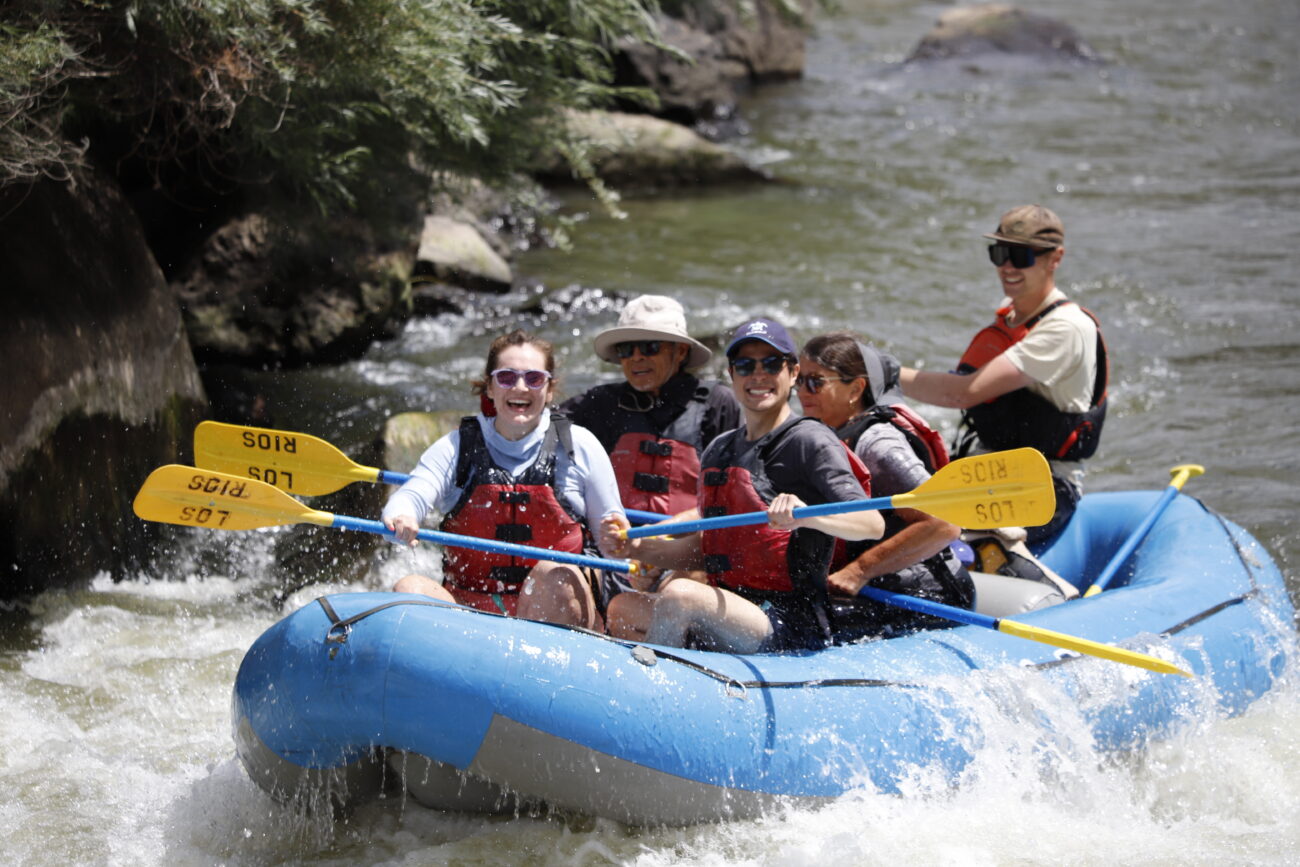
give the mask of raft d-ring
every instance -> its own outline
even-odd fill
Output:
[[[327,644],[333,644],[334,646],[330,648],[329,659],[334,659],[338,653],[339,647],[347,642],[352,630],[352,624],[343,624],[340,629],[339,625],[332,626],[327,634],[326,639]]]
[[[725,693],[727,697],[740,699],[742,700],[747,698],[747,688],[744,683],[735,679],[728,679],[725,685]]]

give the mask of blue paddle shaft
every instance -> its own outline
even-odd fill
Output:
[[[645,524],[648,523],[655,523],[666,520],[672,516],[647,511],[632,509],[624,509],[625,513],[629,521]]]
[[[871,599],[881,603],[970,625],[999,630],[999,622],[996,618],[976,612],[908,595],[884,590],[867,585],[859,590],[858,596]]]
[[[1171,484],[1164,491],[1155,505],[1107,564],[1089,591],[1098,592],[1104,590],[1133,552],[1142,542],[1166,507],[1179,494],[1179,489]]]
[[[377,482],[395,485],[402,485],[411,478],[408,474],[399,473],[381,469],[378,472]]]
[[[750,512],[733,515],[728,515],[628,529],[626,539],[664,535],[676,535],[703,530],[752,525],[767,523],[767,512]],[[859,511],[884,509],[891,508],[892,497],[878,497],[873,499],[845,501],[798,507],[792,511],[795,518],[813,517]]]
[[[631,561],[603,558],[551,550],[424,529],[417,534],[419,539],[447,546],[471,549],[541,560],[584,566],[624,573],[635,571]],[[395,533],[387,528],[382,522],[340,515],[332,515],[332,526],[395,538]]]
[[[640,523],[654,523],[665,520],[671,516],[652,512],[625,508],[624,512],[630,521]],[[410,479],[410,475],[381,469],[379,469],[377,481],[388,484],[399,485],[403,484]]]

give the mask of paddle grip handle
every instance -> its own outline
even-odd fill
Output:
[[[410,479],[410,475],[406,474],[382,469],[378,469],[376,482],[400,486]]]
[[[768,522],[767,511],[745,513],[633,528],[626,531],[626,538],[631,539],[663,535],[678,535],[695,531],[761,524]],[[891,507],[892,496],[867,499],[836,502],[800,507],[793,510],[793,517],[798,518],[812,517],[860,511],[886,509]]]
[[[418,538],[445,546],[464,548],[540,560],[544,560],[625,573],[636,572],[637,568],[631,561],[603,558],[453,534],[425,529],[419,531]],[[396,534],[385,526],[382,522],[334,514],[331,526],[395,538]]]

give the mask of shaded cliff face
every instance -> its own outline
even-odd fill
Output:
[[[0,598],[55,584],[72,584],[104,569],[118,574],[146,557],[157,531],[135,517],[130,504],[142,480],[154,466],[186,457],[192,426],[205,415],[207,404],[175,300],[146,244],[137,219],[112,182],[88,173],[76,178],[75,186],[48,181],[0,189],[0,259],[3,263],[3,315],[0,319],[0,406]]]

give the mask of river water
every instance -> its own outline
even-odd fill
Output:
[[[663,292],[683,299],[697,333],[721,333],[750,315],[775,315],[803,338],[828,328],[850,326],[911,364],[946,370],[999,298],[980,237],[1007,206],[1041,200],[1064,218],[1069,244],[1059,283],[1102,318],[1113,359],[1112,407],[1102,450],[1090,466],[1089,489],[1163,488],[1172,464],[1195,461],[1208,469],[1185,489],[1256,534],[1300,589],[1300,543],[1291,518],[1300,504],[1300,452],[1287,437],[1300,425],[1300,302],[1295,211],[1300,201],[1299,5],[1292,0],[1045,0],[1032,8],[1074,24],[1106,62],[1098,65],[984,60],[911,69],[901,61],[945,6],[904,0],[843,0],[810,42],[806,79],[765,89],[746,102],[744,148],[784,182],[771,186],[627,200],[627,220],[613,220],[576,198],[575,252],[530,252],[519,267],[550,289],[583,286],[582,300],[525,323],[557,341],[570,394],[615,373],[589,354],[591,334],[614,321],[603,293]],[[1300,691],[1293,676],[1237,719],[1204,718],[1175,738],[1128,757],[1095,755],[1086,734],[1064,722],[1056,735],[1068,743],[1049,774],[1017,744],[1017,721],[988,711],[995,738],[959,789],[920,775],[907,798],[859,791],[827,809],[689,830],[633,831],[602,821],[540,817],[492,819],[437,814],[398,799],[368,807],[338,826],[294,815],[273,804],[248,780],[232,753],[228,694],[243,650],[276,619],[327,590],[377,588],[436,555],[388,553],[363,583],[303,588],[284,600],[267,579],[275,531],[215,537],[178,532],[160,570],[116,585],[104,577],[77,591],[51,592],[0,612],[0,786],[0,851],[18,864],[743,864],[1300,863]],[[311,431],[349,449],[371,438],[387,414],[412,409],[470,409],[465,383],[504,318],[415,321],[400,338],[341,368],[259,378],[279,427]],[[1062,697],[1040,697],[1042,714],[1065,722],[1077,716]],[[952,414],[929,413],[943,427]]]

